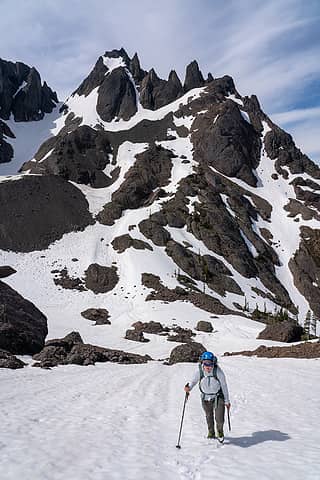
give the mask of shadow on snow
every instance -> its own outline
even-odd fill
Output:
[[[261,431],[253,432],[251,436],[233,437],[228,437],[226,443],[232,444],[243,448],[247,448],[257,444],[262,443],[268,441],[285,441],[291,438],[288,434],[275,430],[268,430],[266,431]]]

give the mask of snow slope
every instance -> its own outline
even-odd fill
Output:
[[[137,366],[102,364],[87,367],[61,366],[50,371],[28,367],[19,371],[1,370],[0,409],[1,434],[0,443],[0,479],[5,480],[61,480],[67,478],[71,480],[137,480],[143,478],[154,480],[218,479],[276,480],[315,480],[319,479],[320,464],[318,423],[320,412],[319,402],[315,401],[319,396],[319,360],[279,359],[267,359],[239,357],[221,357],[220,364],[226,373],[231,395],[231,433],[225,424],[226,443],[223,447],[206,439],[205,419],[201,409],[198,388],[194,389],[187,404],[181,440],[182,450],[175,449],[177,441],[184,398],[183,386],[197,367],[193,364],[182,364],[169,367],[157,361]],[[258,329],[255,322],[234,320],[232,327],[219,319],[214,321],[220,335],[212,334],[206,345],[213,350],[222,352],[243,337],[243,344],[258,343],[254,339]]]
[[[40,121],[20,122],[15,122],[12,117],[6,123],[14,134],[16,139],[6,138],[6,142],[11,144],[14,150],[14,156],[11,162],[0,164],[0,175],[13,175],[18,172],[23,163],[32,159],[40,146],[43,142],[53,135],[53,131],[55,128],[55,123],[60,116],[59,109],[61,107],[61,103],[59,103],[50,114],[46,114],[44,118]]]

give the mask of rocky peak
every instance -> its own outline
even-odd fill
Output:
[[[139,84],[145,76],[148,73],[141,69],[140,64],[140,62],[137,54],[136,52],[131,60],[130,59],[129,68],[130,70],[136,83]]]
[[[0,117],[7,121],[12,113],[16,121],[33,121],[42,119],[45,113],[51,113],[53,109],[58,101],[56,93],[51,90],[46,83],[42,87],[40,75],[34,66],[31,68],[20,62],[15,63],[6,61],[0,59]]]
[[[198,88],[203,86],[204,85],[204,81],[203,77],[196,60],[194,60],[188,65],[186,69],[186,73],[184,85],[184,91],[186,92],[194,88]]]
[[[110,51],[106,51],[104,55],[104,57],[111,58],[120,58],[122,57],[126,65],[129,67],[130,61],[130,59],[125,49],[122,47],[120,50],[114,49]]]

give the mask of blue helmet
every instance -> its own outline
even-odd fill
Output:
[[[213,362],[216,361],[216,358],[212,352],[207,351],[203,353],[200,358],[201,361],[208,360]]]

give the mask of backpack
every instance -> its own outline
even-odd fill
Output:
[[[203,400],[206,394],[202,391],[201,386],[201,381],[205,376],[203,371],[201,362],[200,361],[198,365],[199,367],[200,378],[199,381],[199,387],[201,394]],[[212,374],[208,376],[215,378],[219,383],[220,385],[220,382],[217,376],[217,359],[215,359],[213,369]],[[215,402],[215,406],[216,408],[217,404],[218,397],[223,397],[223,392],[222,394],[221,386],[219,390],[217,393],[214,398]]]

